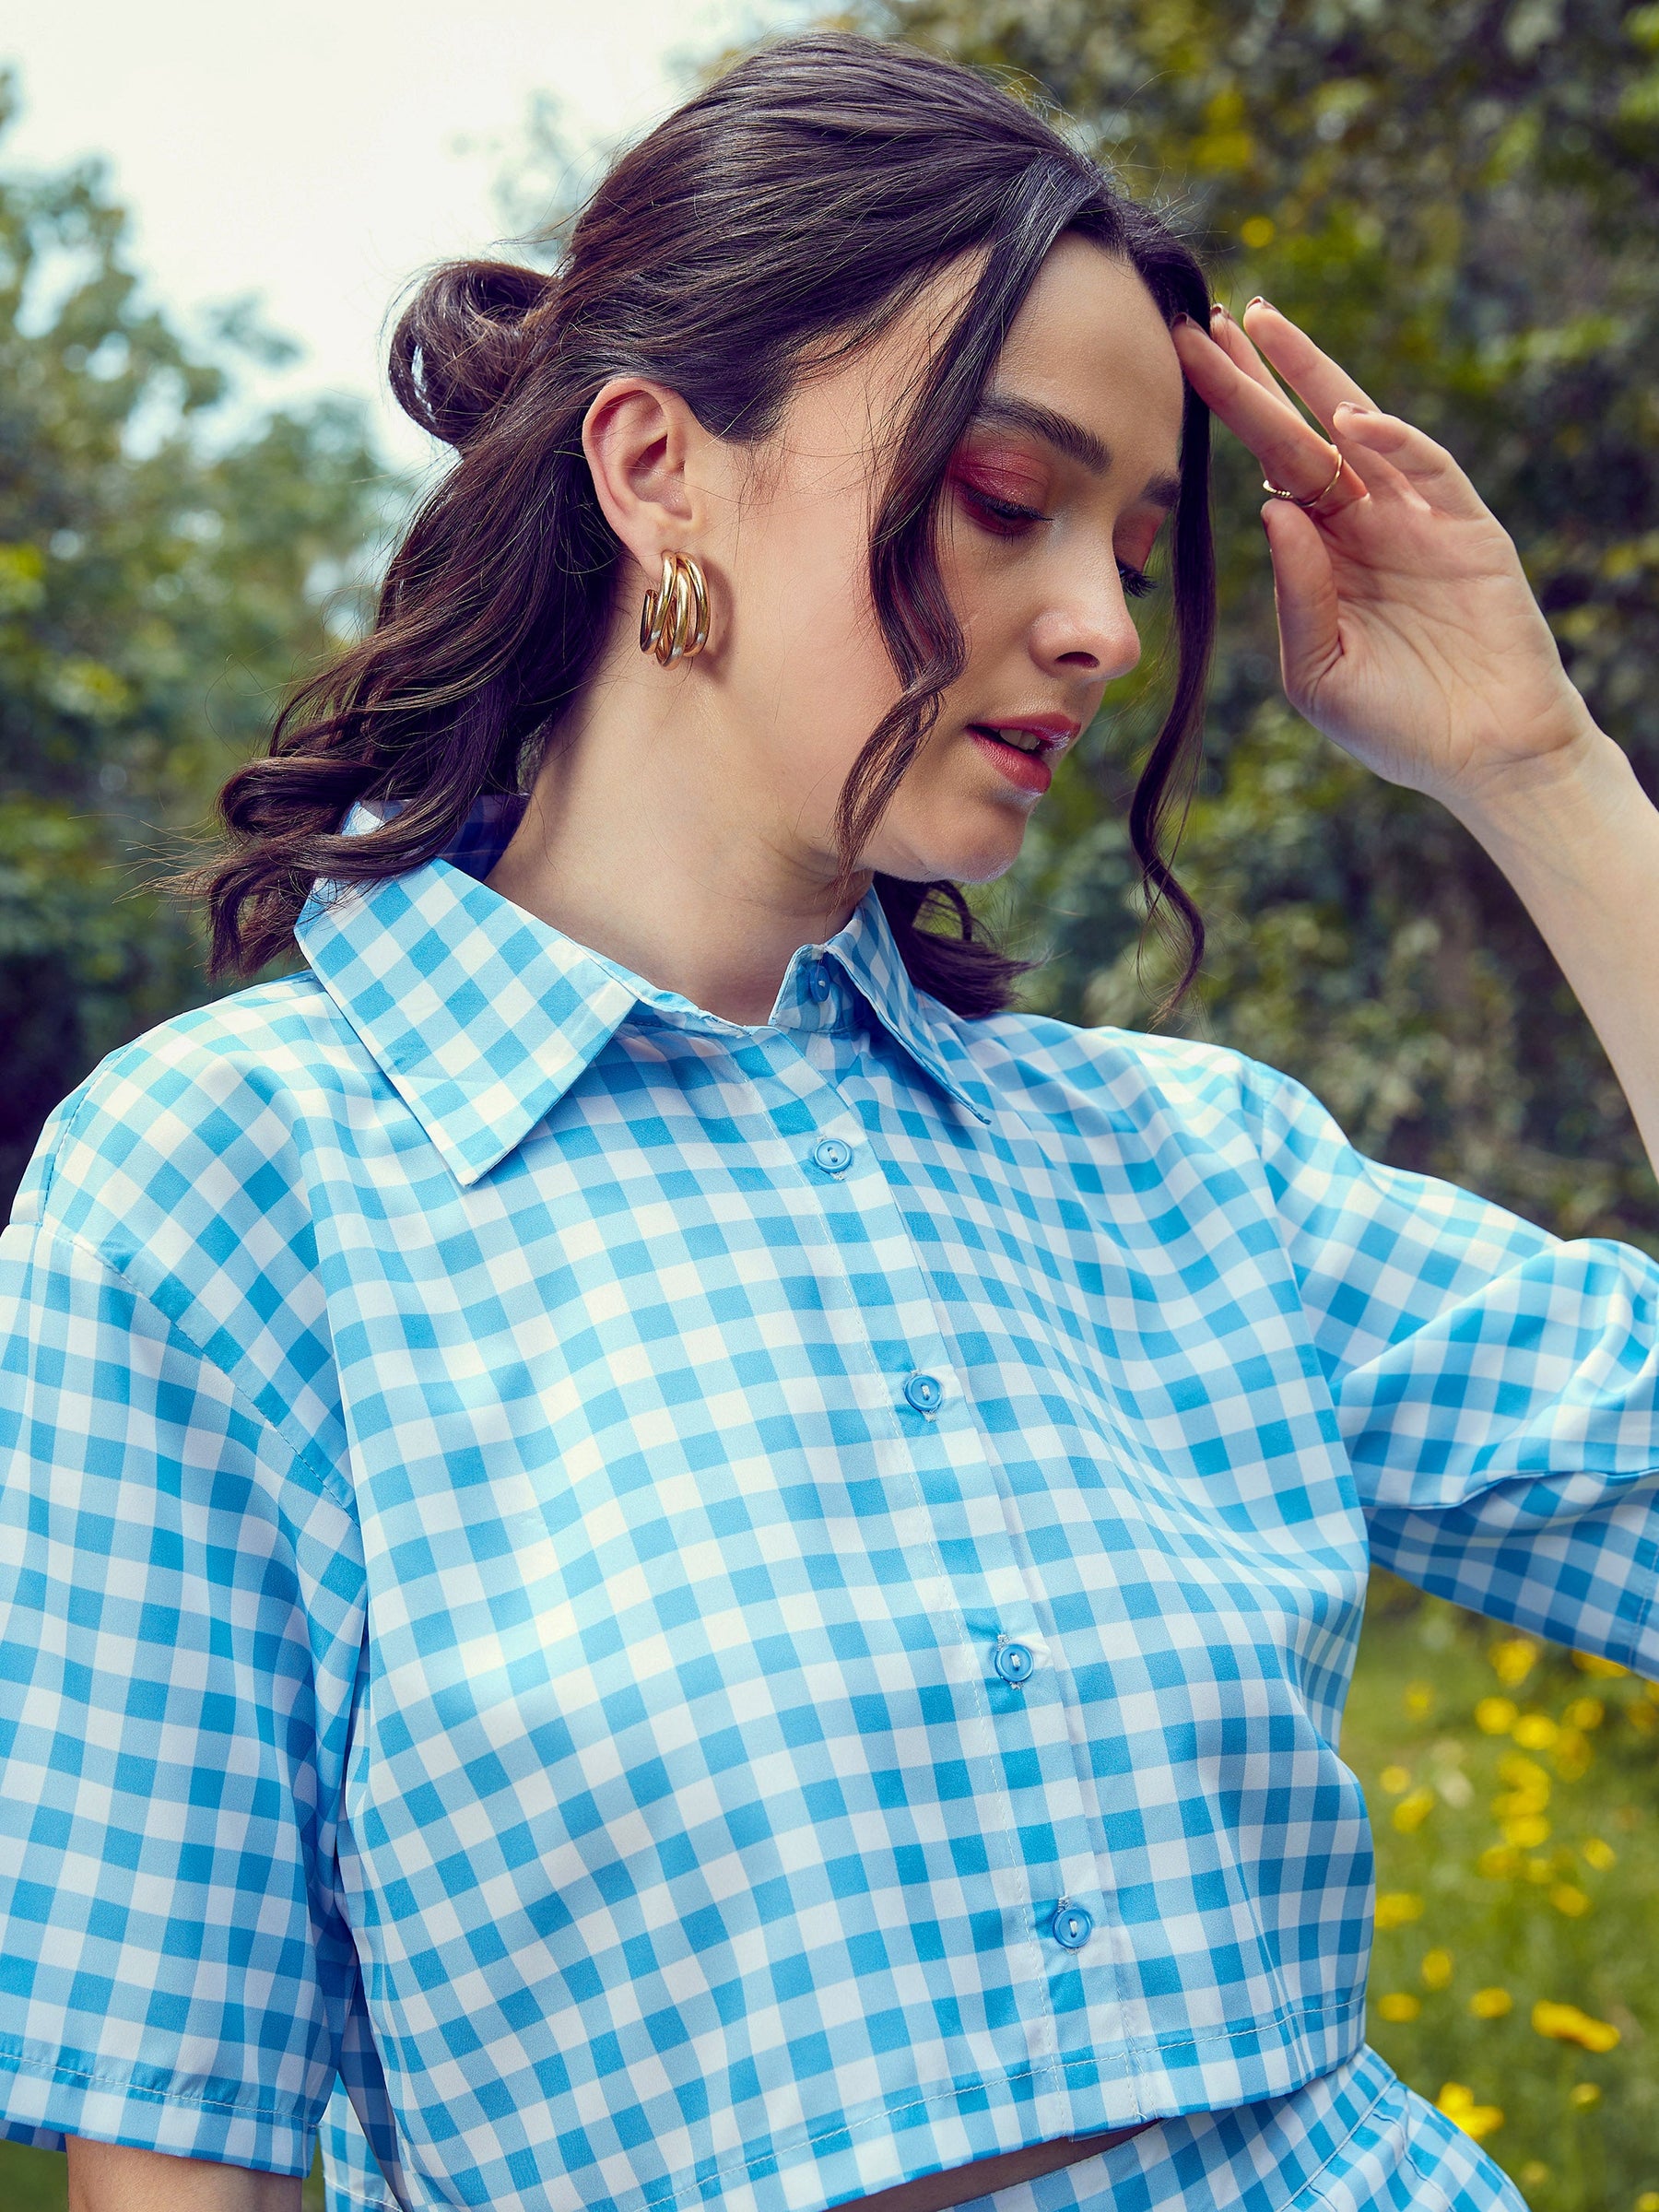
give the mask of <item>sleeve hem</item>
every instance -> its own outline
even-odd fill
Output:
[[[229,2093],[215,2097],[206,2082],[191,2095],[170,2087],[162,2075],[148,2083],[101,2065],[96,2073],[70,2060],[29,2059],[0,2043],[0,2133],[47,2148],[61,2149],[67,2136],[300,2178],[310,2172],[322,2105],[308,2113],[285,2098],[260,2102],[259,2092],[225,2086]]]

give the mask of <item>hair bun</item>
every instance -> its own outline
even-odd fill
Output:
[[[390,382],[398,403],[418,424],[443,441],[461,448],[476,436],[512,384],[524,359],[522,329],[529,314],[548,304],[557,288],[557,279],[523,265],[468,259],[442,265],[427,277],[398,321],[390,347]]]

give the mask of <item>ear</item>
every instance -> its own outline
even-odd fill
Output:
[[[582,426],[582,444],[604,517],[647,579],[654,582],[665,550],[691,551],[705,522],[703,495],[688,476],[688,460],[707,436],[682,397],[672,389],[639,377],[623,376],[606,382],[591,404]]]

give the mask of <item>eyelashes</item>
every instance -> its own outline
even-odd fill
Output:
[[[959,480],[959,490],[979,524],[994,535],[1014,538],[1035,525],[1053,519],[1038,509],[998,498]],[[1138,599],[1156,594],[1159,585],[1143,571],[1119,559],[1117,565],[1120,581],[1126,598]]]

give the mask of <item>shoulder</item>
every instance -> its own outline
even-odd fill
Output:
[[[162,1330],[173,1358],[218,1371],[288,1443],[316,1465],[334,1462],[341,1442],[318,1232],[342,1179],[352,1182],[354,1134],[381,1124],[371,1100],[387,1086],[322,987],[307,973],[259,985],[168,1020],[105,1058],[47,1121],[4,1237],[13,1331],[45,1324],[21,1307],[91,1298],[111,1373],[123,1357],[154,1364],[137,1341]],[[107,1292],[135,1295],[125,1324]]]
[[[221,1196],[253,1185],[269,1193],[274,1172],[293,1171],[349,1116],[351,1093],[364,1090],[373,1065],[326,993],[308,973],[261,984],[171,1018],[108,1055],[49,1117],[19,1192],[13,1219],[48,1225],[98,1245],[123,1222],[147,1222],[212,1191]]]
[[[386,1083],[343,1017],[313,977],[303,973],[251,988],[170,1019],[107,1056],[47,1121],[11,1217],[17,1228],[81,1248],[154,1305],[239,1382],[245,1360],[274,1372],[292,1361],[317,1367],[319,1346],[301,1341],[322,1323],[317,1228],[339,1191],[359,1180],[355,1153],[366,1140],[385,1145]]]
[[[1299,1081],[1232,1048],[1200,1041],[1105,1027],[1083,1027],[1036,1013],[1011,1012],[958,1025],[959,1037],[995,1096],[1026,1116],[1076,1127],[1134,1128],[1147,1137],[1226,1148],[1243,1145],[1256,1153],[1300,1126],[1306,1135],[1335,1128],[1324,1111]]]

